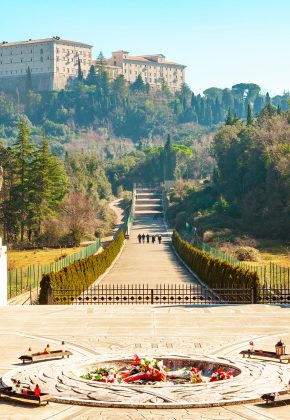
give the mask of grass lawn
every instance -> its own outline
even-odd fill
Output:
[[[290,268],[290,245],[288,241],[288,243],[284,243],[280,241],[276,240],[263,240],[259,242],[259,246],[257,247],[261,254],[261,257],[264,263],[270,263],[270,262],[286,267]]]
[[[82,249],[82,247],[77,247],[73,248],[51,249],[45,249],[21,251],[12,250],[7,252],[8,258],[8,269],[23,268],[32,265],[43,265],[51,263],[56,261],[69,255],[76,253]]]

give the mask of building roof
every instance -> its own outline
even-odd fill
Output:
[[[123,53],[128,54],[128,51],[122,50],[118,50],[116,51],[111,52],[114,53]]]
[[[130,60],[133,61],[141,61],[145,63],[155,63],[169,65],[173,65],[183,67],[185,68],[187,66],[171,61],[167,61],[159,62],[151,60],[150,57],[161,57],[159,56],[165,57],[161,54],[159,54],[157,55],[136,56],[128,56],[124,61]]]
[[[92,46],[87,44],[75,41],[64,40],[64,39],[57,37],[54,37],[50,38],[36,40],[32,40],[30,39],[26,41],[12,42],[6,42],[0,43],[0,47],[7,47],[21,45],[28,45],[40,43],[49,42],[53,42],[63,44],[71,44],[88,48],[92,48]]]

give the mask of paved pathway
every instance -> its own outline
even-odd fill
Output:
[[[144,218],[135,220],[131,232],[129,241],[127,240],[121,255],[107,276],[103,279],[102,284],[125,284],[129,285],[144,284],[152,285],[161,284],[175,284],[187,282],[195,283],[191,274],[182,266],[173,252],[171,246],[171,233],[167,232],[162,218],[156,219],[145,217]],[[139,233],[150,234],[150,243],[147,242],[139,244],[137,237]],[[156,240],[154,244],[151,241],[151,235],[161,234],[163,239],[161,246]]]

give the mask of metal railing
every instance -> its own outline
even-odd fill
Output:
[[[249,304],[254,303],[254,292],[252,288],[245,289],[229,288],[216,288],[212,289],[198,284],[190,284],[184,283],[180,284],[151,286],[142,284],[136,285],[104,285],[92,286],[87,289],[52,289],[52,300],[53,304],[69,304],[84,305],[93,304],[106,305],[110,304],[119,305],[141,304],[146,305],[184,305],[188,304],[192,305],[229,304]]]
[[[221,251],[214,248],[204,243],[197,237],[197,246],[204,251],[209,254],[213,257],[227,262],[235,266],[238,266],[253,272],[256,272],[260,280],[262,285],[267,288],[281,288],[290,289],[290,268],[281,266],[271,262],[268,264],[258,265],[254,265],[248,262],[240,261],[230,255],[226,254]]]
[[[100,239],[97,239],[96,242],[85,247],[78,252],[74,254],[68,256],[52,263],[44,265],[31,265],[27,267],[8,270],[7,298],[10,299],[30,290],[37,287],[42,279],[42,275],[48,273],[55,271],[58,271],[67,266],[75,261],[88,257],[96,253],[100,247],[101,243]]]

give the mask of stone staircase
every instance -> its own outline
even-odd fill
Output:
[[[145,188],[137,188],[135,191],[135,211],[134,215],[135,219],[146,217],[162,217],[163,211],[162,194],[160,190]]]

